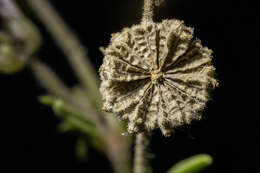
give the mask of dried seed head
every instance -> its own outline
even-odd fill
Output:
[[[102,81],[100,91],[104,101],[104,110],[112,112],[122,119],[128,121],[128,133],[135,133],[145,131],[150,131],[159,127],[165,136],[169,136],[176,127],[186,124],[190,124],[193,119],[200,119],[202,110],[209,99],[209,92],[218,84],[214,78],[215,70],[211,63],[211,57],[212,51],[207,48],[202,46],[199,40],[192,40],[193,34],[193,29],[184,25],[182,21],[174,20],[165,20],[161,23],[148,22],[125,29],[120,33],[113,34],[110,45],[104,51],[105,57],[100,68],[100,75]]]

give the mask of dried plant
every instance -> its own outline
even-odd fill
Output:
[[[149,131],[159,127],[165,136],[169,136],[175,127],[190,123],[194,119],[200,119],[202,110],[209,98],[209,91],[213,89],[217,83],[214,77],[214,68],[211,64],[211,55],[212,51],[205,47],[202,47],[199,40],[192,41],[193,29],[184,25],[182,21],[176,20],[165,20],[161,23],[155,23],[151,21],[146,21],[139,25],[136,25],[130,28],[126,28],[120,33],[113,34],[111,43],[105,51],[105,55],[104,62],[100,69],[100,73],[102,81],[100,90],[104,100],[104,110],[112,112],[121,118],[128,121],[128,133],[134,133],[139,132],[144,130]]]
[[[149,132],[159,127],[165,136],[170,136],[176,127],[191,123],[193,119],[198,119],[202,117],[201,112],[210,98],[210,93],[218,84],[214,77],[215,69],[211,62],[212,51],[202,46],[200,40],[193,40],[193,29],[184,25],[184,22],[176,19],[165,20],[160,23],[153,22],[153,8],[162,4],[165,0],[144,0],[144,10],[141,23],[128,28],[124,28],[121,32],[113,34],[110,45],[105,49],[100,49],[105,56],[103,63],[99,70],[102,81],[99,94],[99,84],[97,75],[89,62],[84,48],[74,34],[70,30],[52,6],[45,0],[26,0],[27,4],[35,12],[66,56],[80,82],[76,87],[68,88],[51,69],[40,60],[38,53],[41,37],[40,31],[16,6],[13,0],[0,0],[0,17],[4,20],[0,35],[0,73],[13,73],[22,69],[26,64],[30,67],[33,73],[50,95],[40,97],[40,102],[53,108],[54,113],[62,119],[60,130],[64,132],[74,130],[78,131],[90,138],[90,143],[98,150],[105,153],[111,162],[115,173],[147,173],[152,171],[147,152],[149,145]],[[177,164],[166,173],[196,172],[212,163],[212,158],[207,155],[198,155]],[[126,130],[131,134],[136,134],[134,165],[130,164],[130,157],[131,135],[120,135]],[[79,157],[84,157],[86,139],[80,135],[80,140],[77,152]],[[102,110],[116,114],[120,119],[127,120],[128,124],[127,130],[114,116]]]

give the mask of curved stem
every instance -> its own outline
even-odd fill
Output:
[[[146,173],[151,172],[151,167],[150,169],[148,159],[149,153],[147,151],[147,149],[149,145],[149,138],[146,133],[141,133],[136,135],[135,153],[134,164],[134,173]]]
[[[88,119],[92,121],[97,127],[103,131],[107,130],[106,129],[106,125],[105,127],[104,121],[98,114],[95,110],[91,109],[91,107],[87,107],[84,103],[82,103],[76,98],[72,95],[70,89],[64,85],[64,84],[54,72],[46,65],[39,60],[38,61],[36,58],[31,60],[29,64],[32,71],[35,76],[39,81],[42,85],[42,86],[48,90],[48,92],[66,101],[83,115]]]
[[[25,0],[28,4],[35,12],[39,18],[46,27],[66,56],[77,76],[80,81],[87,90],[88,93],[91,97],[97,107],[101,107],[102,103],[98,88],[99,88],[99,84],[98,77],[93,67],[89,61],[85,49],[81,44],[79,40],[75,34],[68,28],[63,20],[47,0]]]

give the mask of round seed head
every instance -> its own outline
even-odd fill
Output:
[[[123,31],[112,35],[111,44],[104,50],[105,56],[102,66],[100,68],[101,84],[100,91],[104,100],[103,110],[112,112],[121,119],[128,121],[128,133],[137,133],[143,131],[151,131],[159,127],[165,136],[169,136],[176,127],[191,123],[192,119],[200,119],[202,111],[210,97],[209,93],[218,84],[214,77],[215,73],[215,69],[212,65],[211,50],[202,46],[200,40],[192,40],[193,36],[193,29],[184,25],[183,21],[174,20],[165,20],[161,23],[147,22],[127,28],[123,29]]]

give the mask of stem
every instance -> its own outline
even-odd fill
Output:
[[[106,151],[105,151],[113,165],[113,167],[116,173],[130,173],[129,156],[129,139],[120,135],[121,130],[117,121],[109,123],[111,120],[108,123],[108,119],[111,115],[107,116],[105,120],[99,119],[103,117],[98,116],[96,110],[93,110],[89,104],[83,103],[71,94],[71,90],[66,86],[64,84],[54,72],[46,65],[35,58],[31,60],[30,66],[35,76],[43,86],[43,87],[47,89],[49,93],[61,99],[70,106],[74,110],[80,114],[87,120],[91,121],[97,128],[98,132],[104,141],[102,142],[106,147]],[[106,123],[103,122],[106,121]]]
[[[129,146],[130,148],[129,141],[130,142],[129,138],[124,137],[117,131],[112,131],[107,133],[106,143],[108,147],[107,148],[107,155],[112,164],[114,172],[117,173],[128,173],[132,172],[131,170],[130,159]]]
[[[47,89],[48,92],[64,100],[68,100],[70,96],[70,92],[69,89],[49,67],[35,58],[36,59],[31,60],[30,66],[33,73],[37,79],[45,89]]]
[[[148,22],[152,22],[153,20],[153,12],[154,0],[144,0],[144,5],[143,10],[144,8],[142,21],[143,23]]]
[[[147,148],[149,144],[149,139],[147,135],[143,132],[144,133],[137,134],[136,137],[135,149],[134,168],[134,173],[149,173],[151,168],[149,167],[148,158]],[[153,22],[153,8],[155,1],[156,0],[144,0],[143,15],[142,19],[142,23]]]
[[[47,66],[35,58],[35,59],[31,59],[30,66],[33,72],[36,77],[40,82],[50,93],[67,102],[76,110],[83,115],[92,122],[98,127],[103,130],[105,130],[105,124],[104,124],[102,119],[100,119],[101,117],[93,110],[88,106],[86,104],[82,103],[76,98],[72,95],[70,89],[66,87],[56,74]]]
[[[99,88],[99,83],[97,75],[93,67],[89,61],[87,56],[85,48],[83,47],[78,39],[71,30],[67,27],[65,23],[55,10],[47,0],[26,0],[28,4],[36,13],[42,22],[44,23],[48,30],[64,53],[67,57],[67,58],[80,81],[87,90],[93,101],[96,106],[101,107],[102,103],[98,88]]]
[[[149,143],[149,137],[143,132],[144,133],[137,134],[136,139],[135,150],[134,167],[134,173],[146,173],[150,172],[150,169],[148,161],[148,154],[147,150]]]
[[[36,13],[40,19],[47,28],[51,34],[66,56],[76,74],[80,81],[87,90],[87,94],[94,102],[97,108],[95,112],[96,116],[90,118],[98,122],[97,128],[100,132],[100,135],[104,138],[104,142],[107,144],[107,149],[106,153],[110,159],[113,165],[114,169],[116,173],[130,173],[129,158],[129,141],[120,135],[121,131],[120,127],[118,123],[115,119],[109,116],[98,116],[98,114],[102,115],[104,114],[100,109],[102,104],[101,97],[98,89],[99,87],[99,83],[98,78],[95,71],[88,60],[85,50],[81,45],[80,42],[75,35],[71,32],[62,19],[53,8],[46,0],[26,0],[28,4]],[[79,113],[83,113],[87,114],[84,103],[77,103],[80,102],[76,99],[71,99],[71,102],[76,102],[75,108],[78,108]],[[100,121],[100,118],[104,118],[107,126],[106,127],[102,126],[103,121]]]

